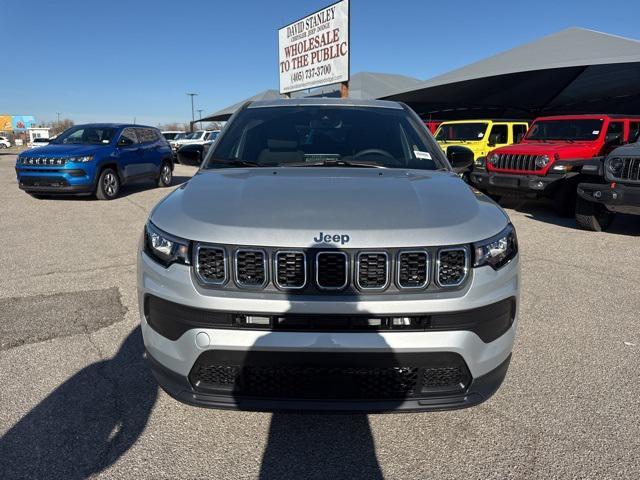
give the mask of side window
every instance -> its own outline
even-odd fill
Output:
[[[144,128],[139,128],[135,130],[137,131],[136,132],[140,142],[143,143],[155,142],[157,139],[157,137],[155,133],[152,129]]]
[[[513,137],[513,142],[516,143],[520,142],[525,135],[527,129],[526,125],[522,124],[514,124],[512,128],[513,128],[512,132],[513,134],[512,139]]]
[[[129,146],[137,144],[138,140],[134,128],[125,128],[122,133],[118,142],[118,146]]]
[[[632,143],[640,140],[639,136],[640,132],[640,121],[631,121],[629,124],[629,135],[628,142]]]
[[[612,145],[619,145],[623,143],[623,139],[624,123],[619,121],[615,122],[610,122],[606,134],[605,139],[605,143]]]
[[[489,144],[497,145],[498,144],[504,144],[508,143],[508,129],[507,125],[493,125],[490,132],[489,137]]]

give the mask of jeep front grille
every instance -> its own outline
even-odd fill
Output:
[[[280,251],[276,253],[275,264],[275,280],[277,287],[285,289],[301,289],[306,285],[307,271],[307,264],[305,252],[293,251]]]
[[[534,171],[540,170],[536,166],[535,162],[538,157],[537,155],[509,154],[497,154],[497,161],[495,165],[495,169],[502,170]]]
[[[364,252],[358,254],[356,266],[357,270],[356,276],[358,287],[364,290],[378,290],[386,288],[389,278],[389,274],[388,269],[389,259],[386,252]]]
[[[422,250],[401,252],[398,256],[397,272],[398,284],[401,288],[425,288],[429,281],[429,270],[428,253]]]
[[[224,249],[217,247],[199,246],[196,247],[197,255],[195,266],[198,277],[206,284],[217,285],[221,285],[225,283],[227,279],[227,263]]]
[[[32,156],[28,157],[21,157],[19,160],[19,164],[23,165],[44,166],[57,166],[57,167],[66,165],[66,158],[47,157],[39,156]]]
[[[196,242],[194,246],[193,265],[195,276],[201,285],[211,288],[223,288],[227,290],[259,289],[272,293],[324,295],[369,295],[401,292],[416,293],[461,287],[469,277],[470,267],[470,250],[468,246],[447,247],[395,248],[372,250],[314,248],[289,249],[285,248],[203,244]]]
[[[466,278],[468,270],[469,257],[467,249],[459,247],[449,248],[439,250],[437,264],[437,282],[442,287],[455,287],[461,285]]]
[[[342,290],[348,285],[349,277],[349,257],[345,252],[337,251],[325,251],[317,253],[316,260],[316,282],[318,287],[323,290]]]
[[[614,178],[624,181],[640,182],[640,157],[622,157],[623,163],[623,167],[620,176]]]
[[[251,288],[261,287],[265,285],[267,281],[267,261],[266,254],[263,250],[253,249],[238,249],[235,254],[235,267],[236,281],[239,286]]]

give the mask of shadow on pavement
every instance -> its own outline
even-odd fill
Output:
[[[84,479],[110,466],[134,444],[144,430],[158,394],[157,385],[143,359],[143,343],[139,326],[125,340],[113,358],[91,364],[80,371],[62,384],[27,414],[0,439],[0,479],[24,478],[51,478]]]

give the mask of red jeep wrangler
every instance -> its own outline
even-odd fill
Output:
[[[596,157],[602,157],[618,146],[635,139],[640,128],[640,116],[606,115],[565,115],[561,116],[540,117],[536,119],[521,142],[493,150],[487,155],[486,160],[477,159],[470,177],[473,184],[479,189],[496,198],[507,196],[548,197],[552,198],[557,212],[563,215],[574,216],[577,185],[580,181],[582,165]]]

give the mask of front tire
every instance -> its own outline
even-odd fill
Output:
[[[106,168],[101,172],[96,190],[96,197],[100,200],[110,200],[114,199],[118,196],[120,188],[120,180],[116,172],[110,168]]]
[[[604,205],[594,202],[590,202],[578,196],[576,202],[575,217],[578,224],[584,230],[599,232],[605,231],[610,225],[614,217],[614,213],[608,211]]]
[[[171,185],[173,176],[172,175],[172,170],[171,166],[169,162],[165,161],[162,165],[160,171],[157,183],[158,187],[167,187]]]

